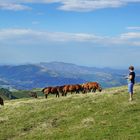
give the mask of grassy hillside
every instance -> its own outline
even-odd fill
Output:
[[[5,106],[0,108],[0,140],[130,140],[139,140],[140,138],[140,85],[136,85],[135,90],[134,101],[130,102],[128,100],[127,86],[122,87],[107,89],[102,92],[103,93],[89,94],[69,95],[66,97],[55,98],[54,96],[49,96],[47,100],[42,97],[38,99],[27,98],[7,101],[5,101]]]
[[[11,93],[8,89],[0,88],[0,98],[1,96],[4,100],[8,100],[13,98],[15,96],[12,95],[12,91]]]
[[[31,90],[17,90],[9,91],[9,90],[4,88],[0,88],[0,98],[1,96],[4,100],[15,99],[26,98],[30,98],[30,95],[28,95],[32,92],[36,92],[38,96],[44,96],[42,92],[40,91],[43,89],[39,88],[35,88]]]
[[[42,92],[41,93],[41,88],[37,89],[27,90],[21,90],[13,91],[12,94],[14,96],[18,98],[18,99],[23,98],[30,98],[29,93],[32,92],[36,92],[38,96],[44,96]]]

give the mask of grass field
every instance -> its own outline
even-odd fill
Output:
[[[42,92],[41,93],[41,89],[34,89],[30,90],[19,90],[12,92],[12,95],[18,98],[30,98],[29,93],[32,92],[36,92],[38,96],[44,96]]]
[[[47,100],[42,97],[37,98],[39,99],[27,98],[13,100],[9,100],[5,101],[5,106],[0,108],[0,140],[139,140],[140,138],[140,85],[136,85],[135,88],[134,100],[131,102],[127,101],[129,99],[126,86],[114,88],[107,89],[100,93],[97,92],[96,94],[91,93],[87,94],[69,95],[66,97],[55,98],[55,96],[49,96]]]

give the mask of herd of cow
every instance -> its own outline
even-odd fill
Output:
[[[66,96],[69,91],[71,94],[75,92],[77,94],[81,92],[81,93],[96,92],[96,90],[100,91],[101,93],[102,89],[102,88],[99,83],[95,82],[90,82],[82,84],[66,85],[61,86],[49,87],[45,87],[42,91],[44,94],[47,99],[47,97],[51,92],[51,94],[55,94],[57,98],[58,97],[60,96],[61,93],[62,96]]]
[[[102,88],[99,83],[95,82],[86,82],[88,83],[81,84],[65,85],[62,86],[48,87],[43,88],[42,91],[46,98],[47,98],[49,94],[55,94],[57,98],[58,97],[61,95],[63,96],[67,96],[67,94],[68,92],[72,94],[72,93],[76,93],[77,94],[81,92],[81,93],[96,92],[96,90],[100,91],[101,93],[102,89]],[[37,93],[35,92],[31,92],[30,91],[29,96],[36,98],[37,98]],[[2,98],[0,96],[0,105],[4,105],[4,102]]]

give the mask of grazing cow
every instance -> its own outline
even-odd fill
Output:
[[[67,92],[69,92],[69,89],[70,85],[64,85],[63,90],[64,96],[67,96]]]
[[[101,93],[102,89],[100,85],[98,84],[100,83],[94,82],[88,82],[87,84],[90,91],[96,92],[96,90],[100,91]]]
[[[75,85],[76,90],[76,94],[80,92],[83,92],[83,88],[82,85],[78,84]]]
[[[31,97],[37,98],[38,97],[36,92],[30,92],[29,95]]]
[[[83,87],[81,85],[77,84],[74,85],[65,85],[63,88],[64,95],[66,96],[69,91],[72,95],[73,92],[77,93],[76,94],[83,91]]]
[[[72,95],[73,92],[76,92],[76,86],[74,85],[65,85],[63,89],[65,97],[69,91]]]
[[[54,94],[56,94],[56,97],[59,97],[59,93],[57,87],[52,87],[51,89],[51,93]]]
[[[76,86],[74,85],[70,85],[69,88],[69,93],[70,91],[72,95],[73,92],[76,92]]]
[[[51,93],[51,88],[53,87],[45,87],[42,91],[44,94],[47,99],[48,94]]]
[[[102,90],[101,85],[100,87],[99,83],[95,82],[87,82],[89,83],[85,83],[82,85],[84,93],[90,92],[94,91],[92,92],[96,92],[96,90],[100,91],[101,93]]]
[[[0,96],[0,105],[4,105],[4,101]]]
[[[90,92],[90,91],[88,83],[84,83],[82,84],[83,92],[84,93]]]
[[[50,94],[56,94],[56,97],[59,97],[59,93],[57,89],[57,87],[46,87],[41,91],[44,93],[46,98],[47,98],[48,94],[52,93]]]
[[[62,89],[66,86],[58,86],[56,87],[59,94],[61,93],[62,96],[64,96],[64,90]]]

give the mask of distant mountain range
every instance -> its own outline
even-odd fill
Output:
[[[125,70],[119,70],[108,68],[97,68],[93,67],[79,66],[74,64],[59,62],[52,62],[48,63],[31,64],[19,65],[1,65],[0,68],[0,87],[10,88],[23,89],[42,88],[48,86],[52,86],[68,84],[83,83],[89,81],[96,81],[100,83],[104,88],[118,86],[127,84],[125,78],[124,80],[124,76],[128,73],[127,69]],[[140,80],[138,79],[137,79],[138,83]]]

